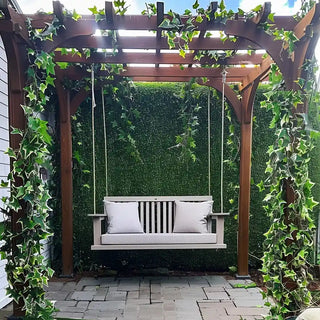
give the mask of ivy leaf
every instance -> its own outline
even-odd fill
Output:
[[[261,11],[262,7],[262,5],[259,5],[257,6],[253,9],[251,10],[254,12],[259,13],[257,12]]]
[[[184,59],[186,54],[185,50],[181,49],[179,51],[179,55],[183,57]]]
[[[16,159],[16,154],[12,148],[10,147],[5,151],[5,155],[6,153],[10,158],[15,159]]]
[[[240,8],[238,8],[238,15],[240,16],[244,16],[245,14],[244,10],[243,10]]]
[[[83,17],[74,10],[76,9],[73,10],[72,19],[76,21],[77,21]]]
[[[171,21],[169,19],[165,18],[158,27],[160,28],[167,29],[171,29],[172,27]]]
[[[270,13],[268,16],[268,19],[272,22],[274,22],[274,16],[275,14],[274,13]]]
[[[196,0],[192,7],[194,8],[192,9],[197,9],[199,6],[198,0]]]
[[[54,87],[55,86],[54,81],[56,79],[50,76],[47,76],[46,79],[46,84],[47,86],[50,85]]]
[[[91,8],[89,8],[87,9],[93,13],[91,14],[95,14],[94,15],[99,13],[99,12],[96,6],[95,6]]]
[[[196,22],[198,23],[202,23],[203,21],[203,19],[201,15],[198,15],[196,18]]]
[[[13,135],[17,134],[21,136],[23,136],[23,134],[24,134],[22,130],[17,128],[13,128],[15,129],[12,129],[11,134]]]
[[[1,181],[0,187],[5,188],[7,188],[9,185],[10,184],[6,181],[2,180]]]
[[[265,190],[264,183],[262,180],[257,184],[258,189],[259,187],[259,192],[261,192]]]
[[[31,91],[27,94],[27,98],[28,97],[30,101],[35,101],[37,97],[36,98],[36,94],[32,91]]]
[[[68,68],[69,63],[67,62],[58,62],[56,63],[60,68],[61,69],[63,70]]]
[[[47,89],[47,85],[45,83],[41,83],[39,88],[41,92],[45,93],[46,89]]]

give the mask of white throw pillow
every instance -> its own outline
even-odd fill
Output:
[[[212,209],[212,205],[213,201],[199,202],[189,202],[175,201],[175,217],[173,233],[208,233],[207,226],[207,216],[211,213]]]
[[[114,202],[104,201],[105,211],[107,213],[108,221],[108,233],[114,234],[119,233],[143,233],[143,229],[139,220],[138,202]]]

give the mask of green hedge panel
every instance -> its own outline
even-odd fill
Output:
[[[207,95],[209,88],[199,87],[201,93],[200,100],[201,109],[198,114],[200,124],[196,139],[196,147],[197,162],[184,162],[179,159],[179,149],[168,149],[175,144],[175,136],[182,131],[178,112],[181,101],[179,94],[182,84],[151,83],[153,84],[135,84],[134,105],[142,116],[134,123],[135,127],[134,136],[143,161],[139,163],[129,155],[124,144],[116,139],[109,116],[107,121],[108,143],[108,171],[109,195],[206,195],[208,191],[207,118]],[[237,263],[237,212],[231,212],[230,217],[226,218],[225,241],[229,247],[225,250],[171,250],[147,251],[91,252],[90,247],[92,240],[92,220],[86,215],[93,212],[91,116],[91,103],[89,98],[79,109],[73,123],[73,145],[75,157],[74,164],[74,251],[76,267],[80,269],[102,264],[111,268],[124,269],[163,267],[175,269],[202,270],[226,270]],[[252,177],[254,184],[264,179],[265,164],[267,160],[266,150],[273,140],[273,134],[269,127],[271,116],[259,107],[264,88],[258,90],[254,111]],[[211,178],[211,191],[214,201],[214,211],[220,211],[221,100],[212,95],[211,102],[211,139],[212,143],[211,162],[212,169]],[[256,267],[262,254],[263,234],[269,226],[262,207],[263,193],[259,193],[258,189],[253,183],[252,187],[250,225],[250,265]],[[96,137],[97,195],[97,211],[101,212],[103,208],[102,202],[105,192],[103,123],[102,116],[101,103],[98,98],[95,114]],[[225,165],[224,198],[225,210],[231,210],[229,199],[237,199],[238,190],[229,187],[230,183],[238,184],[239,174]],[[121,117],[119,108],[106,97],[108,114],[111,110]],[[228,147],[225,146],[225,159],[229,158]],[[239,125],[236,125],[236,131],[239,137]],[[225,121],[226,128],[229,122]]]

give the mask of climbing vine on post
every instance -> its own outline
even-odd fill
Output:
[[[3,198],[4,206],[2,210],[6,217],[4,228],[1,233],[1,237],[5,244],[1,249],[2,258],[7,259],[6,269],[9,286],[7,291],[17,304],[22,304],[25,315],[24,319],[52,319],[54,307],[50,301],[45,299],[44,286],[48,284],[48,280],[53,274],[53,270],[49,268],[42,254],[42,241],[51,236],[47,219],[49,214],[48,201],[50,197],[47,187],[40,177],[40,168],[46,164],[49,155],[48,148],[51,142],[51,138],[47,131],[47,122],[41,119],[40,115],[49,99],[48,89],[54,85],[55,64],[53,60],[53,55],[37,49],[38,41],[50,40],[60,26],[56,19],[43,31],[29,29],[31,39],[35,47],[27,49],[27,56],[29,64],[27,71],[27,82],[24,89],[26,93],[25,103],[21,106],[24,112],[26,120],[26,129],[22,130],[13,128],[11,134],[20,135],[21,139],[19,150],[8,149],[7,153],[12,161],[12,169],[8,176],[8,182],[2,182],[2,186],[10,185],[11,195]],[[11,221],[14,214],[23,209],[24,215],[17,222],[18,227],[16,231],[11,230]]]
[[[274,145],[270,146],[268,152],[270,159],[267,163],[266,172],[268,176],[266,183],[268,187],[268,193],[265,198],[265,210],[271,221],[271,226],[265,234],[265,246],[262,270],[267,289],[266,295],[271,297],[276,301],[271,307],[270,315],[265,319],[280,320],[287,316],[294,315],[302,309],[310,305],[312,298],[307,286],[312,277],[309,272],[307,258],[312,249],[314,224],[310,214],[316,203],[313,199],[311,191],[313,185],[308,175],[309,153],[313,147],[307,127],[305,115],[297,112],[296,108],[308,97],[301,91],[286,90],[280,73],[274,64],[270,76],[272,83],[272,90],[266,94],[267,101],[262,102],[262,107],[272,111],[273,117],[270,127],[275,129],[276,139]],[[264,183],[259,183],[260,189],[264,189]],[[291,194],[294,190],[292,200],[287,196]]]

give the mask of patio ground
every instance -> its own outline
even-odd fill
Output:
[[[55,302],[55,307],[60,310],[55,315],[60,318],[77,319],[108,320],[214,320],[246,320],[263,319],[262,315],[267,313],[268,309],[264,307],[260,289],[255,287],[249,288],[250,280],[231,280],[219,275],[205,275],[203,276],[164,276],[158,277],[154,276],[142,277],[84,277],[77,281],[63,280],[50,282],[47,292],[47,297]],[[241,287],[237,287],[240,283]]]

